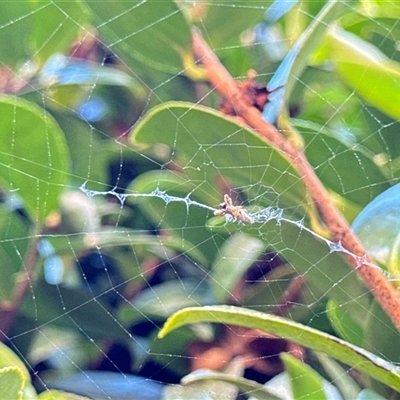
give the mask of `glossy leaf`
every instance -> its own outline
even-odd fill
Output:
[[[213,206],[221,202],[223,196],[215,185],[219,180],[222,185],[241,189],[252,202],[256,201],[260,205],[275,205],[302,219],[306,211],[301,205],[308,204],[307,195],[304,184],[288,159],[265,142],[253,132],[234,122],[223,114],[209,108],[186,103],[170,102],[154,108],[145,116],[132,132],[131,141],[136,145],[140,143],[151,145],[162,143],[170,148],[174,157],[171,166],[177,161],[181,166],[187,180],[196,183],[202,182],[193,191],[205,191],[215,198]]]
[[[397,184],[376,197],[373,201],[366,206],[353,222],[352,227],[354,231],[360,239],[364,247],[373,258],[382,266],[395,276],[400,276],[399,267],[397,261],[400,250],[398,244],[400,228],[400,205],[399,201],[400,191],[400,184]]]
[[[330,29],[326,37],[326,42],[328,49],[330,58],[334,63],[339,74],[356,92],[372,105],[396,120],[400,118],[400,112],[397,105],[400,100],[400,64],[390,59],[376,47],[357,36],[351,33],[336,27]]]
[[[261,330],[295,342],[311,349],[325,353],[334,358],[371,376],[375,379],[391,387],[396,390],[400,390],[400,376],[396,366],[363,349],[330,335],[281,317],[260,313],[256,311],[230,306],[210,306],[206,307],[197,307],[180,310],[168,319],[158,336],[162,338],[171,331],[184,325],[202,322],[212,322],[242,326],[249,328]]]
[[[146,1],[131,1],[117,0],[110,2],[88,0],[87,3],[92,10],[96,18],[96,27],[102,36],[106,38],[109,48],[114,51],[133,67],[138,60],[155,69],[171,73],[176,73],[183,70],[183,57],[190,57],[191,51],[191,32],[183,15],[173,0],[164,0],[160,2]]]
[[[139,93],[144,90],[135,79],[126,73],[115,68],[108,67],[85,60],[69,57],[68,58],[58,54],[50,58],[46,63],[41,70],[38,78],[41,85],[45,87],[51,87],[61,85],[114,85],[131,87]]]
[[[31,218],[35,221],[42,222],[45,217],[58,206],[59,196],[66,182],[69,163],[69,155],[62,132],[53,118],[46,112],[34,104],[21,99],[9,97],[0,97],[0,112],[2,116],[0,123],[0,178],[9,190],[14,191],[21,197]]]

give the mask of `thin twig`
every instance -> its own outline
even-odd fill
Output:
[[[207,72],[208,81],[222,97],[225,102],[229,102],[241,118],[256,132],[270,144],[282,152],[291,162],[302,178],[322,218],[330,232],[332,240],[339,243],[349,252],[356,257],[347,257],[353,267],[363,279],[366,284],[371,290],[377,300],[400,332],[400,294],[388,281],[378,268],[370,268],[374,262],[370,259],[358,238],[353,232],[345,219],[332,202],[327,191],[316,175],[313,169],[305,157],[303,152],[283,137],[275,127],[265,121],[258,109],[250,105],[243,96],[237,83],[226,70],[198,32],[193,31],[193,50],[196,58]]]

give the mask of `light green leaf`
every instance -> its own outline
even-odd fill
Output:
[[[11,349],[1,342],[0,343],[0,368],[9,367],[17,367],[23,376],[26,382],[30,382],[30,376],[28,371],[26,367],[22,361],[20,359]]]
[[[400,391],[400,374],[396,366],[363,349],[330,335],[284,318],[255,311],[231,306],[211,306],[207,307],[197,307],[180,310],[168,319],[158,336],[162,338],[171,331],[184,325],[202,322],[212,322],[242,326],[249,328],[261,330],[295,342],[311,349],[322,352],[340,361],[369,375],[375,379],[395,389]]]
[[[21,197],[31,218],[35,221],[42,222],[45,217],[58,206],[59,196],[66,182],[69,163],[69,154],[63,134],[56,122],[47,112],[34,104],[21,99],[3,96],[0,100],[0,112],[1,116],[0,123],[0,178],[10,191],[14,191]]]
[[[78,395],[72,393],[64,392],[56,390],[49,390],[44,392],[39,396],[39,400],[91,400],[89,399],[91,398]],[[71,390],[73,389],[72,387]]]
[[[336,27],[328,30],[326,37],[326,42],[329,52],[330,59],[334,62],[336,69],[341,76],[355,91],[372,105],[396,120],[400,118],[400,111],[398,105],[400,101],[400,64],[390,59],[376,47],[357,36],[351,33]]]
[[[290,377],[291,386],[294,399],[314,400],[315,399],[323,400],[328,398],[324,390],[322,377],[309,366],[293,356],[287,353],[282,353],[280,356]]]
[[[0,398],[10,400],[22,400],[23,396],[23,389],[25,381],[25,378],[23,373],[19,367],[5,367],[0,369]]]
[[[364,327],[360,324],[348,313],[346,309],[343,309],[335,299],[330,299],[327,304],[327,314],[330,321],[336,333],[346,340],[355,345],[362,346],[364,337]]]

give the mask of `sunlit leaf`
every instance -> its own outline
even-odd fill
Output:
[[[396,120],[400,118],[400,112],[397,106],[400,100],[400,64],[390,59],[376,47],[357,36],[351,33],[336,27],[328,30],[326,41],[329,51],[330,58],[334,63],[337,71],[346,82],[361,96],[369,103]]]
[[[0,398],[4,399],[17,400],[23,400],[23,388],[25,380],[23,373],[19,367],[5,367],[0,369]]]

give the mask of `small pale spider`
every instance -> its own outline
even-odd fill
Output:
[[[224,202],[220,204],[220,209],[213,212],[215,216],[221,216],[230,215],[234,220],[249,224],[253,223],[251,216],[247,212],[242,206],[234,206],[231,198],[228,194],[224,194]]]

